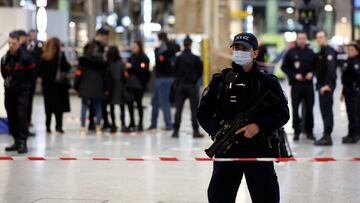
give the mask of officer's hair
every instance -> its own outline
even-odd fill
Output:
[[[30,33],[35,32],[36,34],[36,30],[35,29],[31,29],[27,32]]]
[[[324,33],[324,35],[327,39],[328,37],[328,36],[327,32],[323,30],[320,30],[316,32],[315,36],[320,33]]]
[[[188,34],[185,38],[183,44],[185,48],[186,46],[186,48],[191,46],[193,41],[192,40],[189,36]]]
[[[10,33],[9,36],[10,38],[19,40],[20,38],[19,33],[16,31],[14,31]]]
[[[168,39],[167,33],[165,32],[161,32],[157,34],[159,40],[161,40],[165,42],[166,42],[170,41]]]
[[[301,34],[305,35],[307,38],[307,34],[305,32],[301,31],[300,31],[298,33],[297,31],[297,36]]]
[[[101,28],[96,31],[96,35],[103,35],[108,36],[109,34],[109,30],[105,28]]]
[[[17,30],[18,34],[20,37],[25,36],[27,36],[27,33],[23,30]]]

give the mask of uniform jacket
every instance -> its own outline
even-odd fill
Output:
[[[322,47],[320,51],[317,56],[317,67],[316,71],[317,83],[317,88],[321,88],[322,86],[329,85],[329,86],[334,88],[336,81],[336,63],[337,55],[335,50],[329,46],[325,46],[327,47]]]
[[[343,71],[341,79],[342,81],[343,87],[343,91],[341,92],[345,95],[347,95],[355,93],[355,91],[360,90],[358,89],[360,86],[360,58],[359,54],[358,56],[351,58],[349,58]]]
[[[134,75],[138,80],[141,85],[143,90],[145,90],[148,83],[150,79],[150,74],[149,65],[150,61],[148,57],[147,57],[145,53],[138,54],[140,55],[132,54],[128,61],[130,64],[131,62],[132,68],[128,69],[128,73]]]
[[[196,84],[201,77],[202,77],[203,69],[203,64],[200,58],[192,53],[190,49],[185,49],[177,58],[176,56],[175,65],[175,74],[176,82],[186,84]]]

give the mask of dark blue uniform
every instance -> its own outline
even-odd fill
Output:
[[[250,122],[258,125],[260,129],[259,133],[245,142],[241,142],[233,146],[227,153],[214,156],[223,158],[240,157],[272,157],[269,146],[254,145],[255,139],[266,139],[272,132],[286,124],[289,118],[289,111],[285,97],[278,81],[274,76],[260,72],[255,63],[253,67],[249,72],[244,72],[241,66],[233,63],[231,69],[226,69],[219,73],[214,75],[212,80],[204,92],[198,108],[198,121],[203,128],[212,138],[221,127],[221,121],[232,121],[239,113],[250,109],[266,91],[271,90],[281,101],[272,108],[263,112]],[[243,175],[245,176],[250,193],[253,202],[279,202],[279,188],[274,167],[272,162],[214,162],[212,178],[208,190],[208,198],[210,203],[231,203],[235,202],[237,192]],[[232,84],[227,83],[227,74],[234,74],[236,79]]]
[[[203,65],[201,59],[197,56],[192,53],[190,49],[185,49],[182,54],[177,57],[175,61],[175,82],[176,86],[175,101],[176,110],[174,122],[174,130],[177,131],[179,130],[181,121],[181,115],[183,108],[184,102],[188,97],[190,101],[191,113],[191,118],[194,135],[198,133],[198,125],[196,115],[197,111],[197,107],[199,103],[199,89],[198,82],[202,75],[203,69]]]
[[[324,127],[324,136],[331,140],[330,136],[333,130],[334,121],[333,116],[333,95],[336,85],[336,59],[337,55],[335,50],[329,46],[325,46],[327,47],[322,47],[317,57],[317,67],[316,71],[317,83],[317,88],[319,91],[319,97],[321,114],[323,119]],[[332,90],[322,95],[320,93],[320,88],[328,85]]]
[[[359,56],[347,59],[349,60],[344,67],[341,79],[342,79],[343,88],[342,93],[345,99],[346,108],[347,112],[348,120],[348,132],[347,136],[343,138],[343,143],[354,143],[358,141],[360,133],[360,75],[360,60]]]
[[[15,146],[14,151],[19,145],[23,145],[23,149],[26,148],[26,142],[28,135],[28,124],[27,115],[29,96],[32,85],[33,78],[35,77],[35,64],[34,64],[31,56],[27,52],[20,48],[19,47],[17,54],[13,55],[8,52],[1,60],[1,72],[4,79],[5,95],[5,106],[7,113],[9,124],[10,133],[14,138],[15,142]],[[20,152],[22,153],[27,152],[26,151]]]
[[[284,58],[283,63],[281,68],[288,76],[291,87],[291,91],[293,122],[293,126],[295,133],[295,137],[301,133],[301,121],[298,110],[301,102],[304,102],[305,108],[304,128],[306,132],[310,136],[312,136],[313,128],[314,124],[313,113],[314,97],[314,93],[313,80],[306,80],[305,78],[308,73],[314,73],[315,69],[315,63],[316,55],[310,48],[306,47],[302,50],[300,47],[296,47],[289,50],[286,54]],[[295,79],[296,74],[301,74],[305,80],[303,81],[299,81]]]

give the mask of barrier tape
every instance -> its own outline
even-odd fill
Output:
[[[76,161],[81,160],[104,161],[116,161],[139,162],[149,161],[172,162],[188,161],[203,162],[250,162],[248,161],[257,162],[337,162],[341,161],[356,162],[360,162],[360,157],[314,157],[292,158],[216,158],[198,157],[190,158],[168,157],[167,156],[161,157],[123,157],[115,158],[117,157],[112,158],[108,157],[39,157],[33,156],[21,157],[13,156],[15,157],[7,156],[3,156],[5,157],[0,157],[0,161],[25,161],[23,160],[32,161],[51,161],[55,160],[62,161]]]

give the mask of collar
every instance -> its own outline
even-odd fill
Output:
[[[251,74],[257,71],[258,69],[257,64],[254,60],[252,68],[250,71],[246,72],[244,70],[242,66],[237,64],[234,62],[232,62],[232,67],[234,71],[240,74]]]

